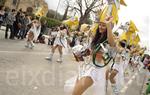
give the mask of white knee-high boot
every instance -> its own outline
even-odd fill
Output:
[[[35,46],[34,45],[33,41],[29,41],[29,46],[31,49]]]
[[[27,41],[25,47],[29,48],[29,43],[30,45],[29,41]]]
[[[116,84],[111,84],[112,88],[112,95],[119,95],[119,90]]]
[[[62,62],[62,54],[60,54],[60,56],[58,60],[56,61],[61,62]]]
[[[45,58],[48,60],[52,61],[53,55],[55,53],[49,53],[51,54],[47,57]]]

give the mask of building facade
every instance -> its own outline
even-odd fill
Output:
[[[24,10],[25,12],[28,7],[32,7],[34,11],[34,12],[36,15],[45,16],[47,14],[48,10],[48,4],[43,0],[6,0],[5,5],[6,6],[10,8],[10,9],[14,9],[13,8],[18,10],[18,9],[22,8],[23,12]]]

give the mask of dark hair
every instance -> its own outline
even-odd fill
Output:
[[[127,49],[131,50],[131,48],[132,46],[127,44]]]
[[[17,10],[13,9],[12,8],[12,12],[15,12]]]
[[[25,17],[30,16],[27,14],[25,14]]]
[[[36,16],[35,15],[35,19],[38,20],[39,20],[40,17]]]
[[[16,16],[20,16],[22,14],[19,12],[17,12]]]
[[[147,68],[149,71],[150,73],[150,65],[147,65],[149,66]],[[148,64],[149,64],[150,64],[149,62]]]
[[[3,4],[1,7],[0,5],[0,9],[1,11],[3,7],[4,8]]]
[[[91,44],[91,48],[94,49],[95,45],[98,45],[96,44],[101,43],[105,41],[106,39],[107,41],[107,28],[106,31],[101,33],[102,32],[98,32],[100,31],[99,28],[96,30],[96,33],[93,39]]]
[[[60,30],[63,30],[68,28],[64,25],[61,25],[60,28]]]
[[[22,12],[22,8],[20,8],[19,11]]]
[[[66,31],[68,36],[70,36],[67,26],[63,25],[61,27],[60,25],[60,30],[62,30],[66,29],[68,31]]]
[[[125,40],[123,40],[119,42],[120,46],[123,48],[127,47],[127,41]]]

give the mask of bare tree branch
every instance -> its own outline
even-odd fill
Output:
[[[92,9],[103,6],[103,4],[99,4],[97,5],[90,8]]]
[[[95,15],[97,12],[97,10],[91,10],[91,13],[92,11]]]
[[[94,0],[90,5],[85,11],[84,15],[87,14],[91,13],[89,12],[94,8],[92,8],[98,1],[99,0]]]
[[[89,8],[93,7],[96,3],[97,1],[98,3],[98,0],[94,0],[90,5],[88,8]]]
[[[87,9],[88,7],[88,5],[87,0],[83,0],[85,1],[85,5]]]
[[[77,0],[77,4],[79,7],[79,12],[81,13],[81,17],[83,15],[82,2],[82,0]]]
[[[71,0],[66,0],[68,1],[67,4],[69,4],[69,8],[71,8],[69,10],[80,14],[79,27],[79,29],[81,25],[87,21],[90,16],[90,12],[96,13],[97,9],[96,11],[95,9],[103,5],[102,1],[103,3],[103,0],[83,0],[85,1],[81,0],[74,0],[74,4],[73,2],[71,6],[71,3],[69,1]]]
[[[103,0],[100,1],[94,0],[94,3],[91,4],[91,8],[90,6],[86,11],[87,13],[91,13],[89,12],[94,11],[94,9],[98,7],[102,7],[104,5]],[[98,3],[97,5],[95,4]],[[94,4],[94,5],[93,6],[93,4]]]

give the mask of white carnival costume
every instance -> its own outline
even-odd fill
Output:
[[[95,65],[94,65],[92,60],[89,60],[89,62],[85,61],[87,62],[83,62],[79,64],[79,73],[77,79],[81,79],[81,78],[89,76],[87,77],[90,77],[93,81],[93,85],[92,87],[94,88],[93,95],[106,95],[106,72],[107,66],[105,67],[101,67],[103,68],[98,67]],[[107,48],[101,48],[100,51],[109,53],[110,55],[110,51],[108,51],[112,49],[109,47],[105,47]],[[100,63],[96,61],[97,64],[101,64],[102,63]],[[71,80],[70,81],[72,81],[72,83],[74,84],[76,83],[73,83],[73,80]],[[77,48],[83,48],[81,47],[77,46],[79,47]],[[66,83],[69,82],[69,80],[66,82]],[[66,88],[67,83],[65,86]],[[103,63],[103,61],[101,62]],[[102,64],[103,65],[105,64]]]
[[[67,31],[65,30],[59,30],[57,33],[55,40],[53,45],[54,47],[58,45],[64,47],[66,50],[67,48],[67,39],[66,41],[67,35]],[[54,53],[53,51],[48,58],[47,56],[46,59],[51,61]],[[62,62],[62,54],[60,54],[60,58],[56,61],[58,62]]]
[[[66,38],[67,36],[67,32],[63,30],[62,30],[58,31],[58,32],[54,42],[54,46],[58,45],[63,47],[66,48],[67,46],[67,42]]]
[[[33,48],[34,46],[33,41],[35,40],[36,41],[41,31],[41,25],[33,23],[32,24],[32,25],[30,29],[29,28],[29,32],[32,32],[33,34],[33,40],[31,41],[27,41],[27,45],[24,46],[27,47]]]

